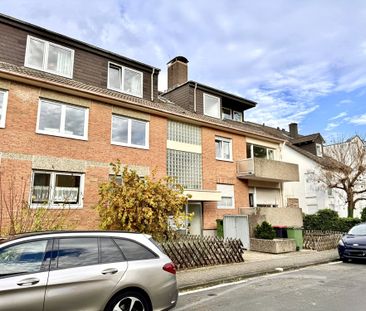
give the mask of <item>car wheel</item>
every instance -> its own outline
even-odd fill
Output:
[[[350,261],[346,258],[341,258],[341,259],[344,263],[348,263]]]
[[[143,295],[138,292],[133,291],[129,291],[117,295],[110,301],[105,309],[105,311],[151,311],[151,309],[146,299]]]

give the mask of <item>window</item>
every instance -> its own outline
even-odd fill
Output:
[[[243,120],[243,113],[238,111],[233,111],[233,120],[236,121],[242,122]]]
[[[316,154],[318,157],[322,157],[323,155],[322,149],[322,145],[320,144],[316,144]]]
[[[37,133],[79,139],[87,140],[88,124],[88,114],[89,110],[86,108],[76,106],[68,105],[61,103],[41,99],[39,103],[37,127]]]
[[[228,108],[224,107],[222,107],[222,119],[232,119],[232,110]]]
[[[136,260],[151,259],[157,258],[157,255],[156,255],[145,247],[137,243],[130,240],[122,239],[115,239],[115,241],[122,251],[124,255],[128,261]]]
[[[207,94],[203,94],[204,113],[205,115],[217,118],[220,118],[220,98],[218,97]]]
[[[216,137],[215,141],[216,147],[216,159],[221,160],[231,161],[232,159],[232,143],[231,139],[222,138],[220,137]]]
[[[251,144],[247,144],[247,158],[253,158],[253,156],[256,158],[261,158],[270,160],[274,160],[274,149],[268,148],[264,146],[262,146]]]
[[[25,60],[25,66],[44,71],[67,77],[72,79],[73,72],[74,50],[40,39],[34,37],[28,36],[27,41],[26,53]]]
[[[7,91],[0,90],[0,128],[4,128],[5,127],[6,113],[7,109],[8,93]]]
[[[98,245],[97,238],[74,238],[65,238],[59,240],[59,244],[57,258],[57,268],[60,269],[70,268],[99,264],[98,253]]]
[[[125,260],[121,252],[121,251],[115,242],[110,238],[101,238],[101,244],[100,242],[101,248],[101,262],[103,263],[107,263],[120,262]]]
[[[129,68],[112,63],[109,63],[108,74],[108,88],[114,90],[122,92],[139,97],[143,97],[143,73]]]
[[[82,196],[83,174],[49,172],[35,171],[33,174],[33,179],[31,203],[37,206],[61,206],[65,204],[71,207],[82,207]]]
[[[41,271],[43,262],[45,258],[47,244],[48,240],[38,240],[40,241],[35,241],[23,243],[11,246],[0,250],[0,277],[17,274],[30,273],[36,273]]]
[[[217,190],[220,191],[221,191],[221,202],[220,200],[217,204],[217,208],[227,209],[231,209],[235,208],[234,193],[234,186],[232,185],[221,184],[217,184]]]
[[[175,178],[176,182],[183,186],[184,188],[189,189],[202,189],[202,155],[199,153],[189,152],[171,149],[167,149],[167,175]]]
[[[128,117],[113,115],[112,118],[112,144],[134,147],[143,148],[148,148],[148,138],[149,122],[145,121],[134,119]]]

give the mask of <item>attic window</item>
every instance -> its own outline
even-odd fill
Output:
[[[316,154],[318,157],[322,157],[323,155],[322,149],[322,145],[320,144],[316,144]]]
[[[138,97],[142,97],[143,93],[142,89],[143,81],[143,73],[139,71],[112,63],[109,63],[108,72],[108,88],[114,90],[132,95]]]
[[[220,118],[220,98],[218,97],[207,94],[203,94],[204,113],[205,115],[217,118]]]
[[[73,72],[74,50],[43,40],[34,37],[28,36],[27,41],[25,61],[25,66],[36,69],[48,72],[69,78],[72,78]]]

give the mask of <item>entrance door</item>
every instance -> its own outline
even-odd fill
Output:
[[[189,233],[192,235],[201,235],[202,233],[202,204],[201,202],[198,202],[194,203],[189,203],[188,206],[188,212],[190,213],[194,213],[193,217],[189,222],[190,226],[189,227]]]

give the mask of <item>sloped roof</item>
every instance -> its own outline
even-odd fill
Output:
[[[300,136],[296,138],[291,139],[292,144],[298,144],[306,142],[312,142],[316,141],[316,139],[320,137],[323,142],[324,142],[324,139],[322,137],[320,133],[316,133],[312,134],[303,136]]]
[[[160,96],[153,101],[151,101],[111,90],[94,86],[60,76],[22,66],[18,66],[0,61],[0,74],[8,74],[23,79],[27,79],[54,85],[63,88],[99,96],[121,102],[122,103],[133,104],[136,109],[147,108],[151,113],[156,112],[164,113],[168,116],[174,116],[184,118],[189,122],[204,123],[205,126],[219,128],[223,130],[232,130],[239,131],[248,136],[252,135],[278,141],[283,139],[272,135],[260,128],[254,127],[249,124],[235,121],[231,122],[195,113],[185,109],[175,104],[167,99]]]

